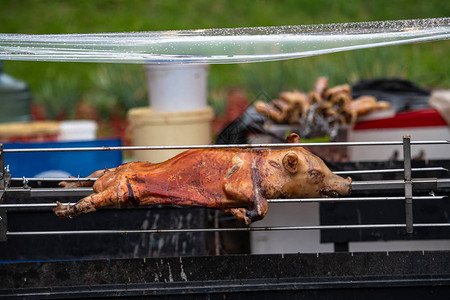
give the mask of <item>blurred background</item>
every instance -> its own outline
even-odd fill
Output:
[[[298,25],[443,17],[450,16],[450,2],[438,0],[422,1],[413,4],[408,0],[361,1],[357,0],[265,1],[219,1],[202,0],[188,1],[100,0],[60,1],[2,0],[0,4],[0,33],[48,34],[120,32],[261,26]],[[360,50],[285,61],[249,64],[211,65],[208,80],[208,101],[216,115],[213,127],[215,133],[237,115],[261,92],[273,98],[281,91],[293,89],[310,90],[318,76],[327,76],[330,86],[345,83],[354,83],[362,79],[385,78],[397,77],[409,80],[424,88],[450,88],[450,75],[449,53],[450,40],[426,43]],[[4,72],[27,83],[32,94],[32,120],[50,120],[93,119],[99,123],[98,137],[121,137],[125,139],[126,113],[130,108],[148,105],[145,71],[142,65],[118,64],[6,61],[2,63]]]

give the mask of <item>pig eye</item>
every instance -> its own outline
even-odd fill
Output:
[[[319,171],[315,169],[311,170],[309,170],[309,181],[315,184],[317,184],[321,182],[323,178],[323,174]]]

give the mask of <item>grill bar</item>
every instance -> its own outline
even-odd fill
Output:
[[[322,202],[347,202],[370,201],[384,201],[389,200],[393,201],[400,200],[405,200],[405,197],[399,196],[401,197],[364,197],[342,198],[310,198],[288,199],[267,199],[268,203],[299,203]],[[53,207],[57,207],[56,203],[34,203],[16,204],[10,203],[12,204],[0,204],[0,208],[32,208]],[[416,200],[441,200],[448,197],[446,196],[416,196],[411,199]],[[66,202],[68,203],[63,203],[63,205],[74,205],[75,203]]]
[[[395,169],[384,169],[364,170],[359,170],[339,171],[334,171],[333,173],[337,175],[341,175],[343,174],[347,175],[364,174],[387,173],[395,173],[404,172],[404,168],[399,168]],[[413,172],[426,171],[444,171],[448,172],[449,170],[443,167],[430,167],[426,168],[411,168],[412,173]]]
[[[213,149],[236,148],[275,148],[298,147],[323,146],[372,146],[403,145],[403,141],[380,141],[378,142],[333,142],[311,143],[284,143],[262,144],[237,144],[215,145],[183,145],[161,146],[132,146],[110,147],[88,147],[66,148],[45,148],[23,149],[4,149],[3,152],[8,153],[40,152],[58,152],[81,151],[108,151],[137,150],[172,150],[195,149]],[[434,141],[411,141],[411,145],[443,145],[450,144],[450,140],[438,140]]]
[[[361,224],[357,225],[328,225],[306,226],[286,226],[264,227],[249,227],[227,228],[195,228],[173,229],[157,229],[135,230],[83,230],[61,231],[48,231],[6,232],[7,236],[22,236],[45,235],[74,235],[97,234],[133,234],[156,233],[179,233],[202,232],[221,232],[252,231],[281,231],[304,230],[321,230],[344,229],[363,229],[386,228],[404,228],[407,224]],[[424,227],[450,227],[450,223],[419,223],[413,225],[417,228]]]
[[[23,180],[30,181],[95,181],[99,178],[89,177],[46,177],[34,177],[30,178],[26,177],[13,177],[10,181],[25,181]],[[386,173],[395,173],[404,172],[404,168],[399,168],[397,169],[384,169],[362,170],[335,171],[333,173],[337,175],[341,175],[343,174],[347,175],[358,174],[363,174]],[[411,168],[411,172],[417,172],[422,171],[420,172],[433,171],[444,171],[448,172],[449,170],[443,167],[429,167],[427,168]]]
[[[372,181],[356,181],[352,182],[352,191],[363,190],[383,190],[400,189],[404,189],[405,181],[403,180],[376,180]],[[426,179],[412,179],[413,189],[429,189],[431,190],[450,187],[450,178],[428,178]]]
[[[267,201],[270,203],[298,203],[319,202],[348,202],[371,201],[384,201],[389,200],[393,201],[398,200],[404,200],[406,199],[403,195],[398,197],[359,197],[337,198],[311,198],[289,199],[268,199]],[[440,200],[448,197],[446,196],[415,196],[411,199],[416,200]]]
[[[18,196],[23,195],[27,197],[61,197],[68,196],[79,197],[83,197],[89,194],[93,193],[93,189],[89,187],[87,188],[28,188],[15,187],[11,188],[8,188],[5,190],[7,194],[18,194]]]
[[[22,180],[31,181],[95,181],[99,178],[83,177],[73,177],[75,178],[67,177],[34,177],[30,178],[26,177],[19,178],[21,177],[14,177],[10,179],[12,180],[10,181],[24,181]]]
[[[11,187],[4,189],[7,194],[17,193],[18,194],[24,194],[30,197],[46,197],[69,196],[78,196],[83,197],[93,192],[92,187],[70,188],[36,188]],[[404,189],[405,184],[405,180],[376,180],[372,181],[356,181],[352,182],[352,191],[369,190],[381,190]],[[413,189],[427,189],[434,190],[444,188],[450,188],[450,178],[429,178],[425,179],[412,179]]]

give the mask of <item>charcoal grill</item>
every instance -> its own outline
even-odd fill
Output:
[[[352,184],[353,193],[350,197],[330,198],[268,199],[269,203],[296,203],[321,202],[321,214],[326,208],[342,205],[350,206],[365,203],[402,203],[404,215],[395,222],[385,223],[378,221],[369,224],[337,222],[310,226],[258,226],[258,222],[252,227],[232,226],[223,227],[223,223],[211,222],[206,209],[158,207],[148,209],[106,210],[93,213],[71,226],[64,226],[50,213],[56,199],[64,199],[69,203],[92,192],[92,188],[75,188],[67,189],[55,187],[55,183],[62,180],[86,180],[82,178],[12,178],[5,163],[4,154],[22,152],[154,150],[205,148],[270,148],[286,147],[286,144],[110,147],[22,149],[1,149],[1,211],[2,285],[0,292],[3,296],[14,297],[30,296],[37,297],[92,297],[151,296],[163,298],[183,297],[248,297],[248,291],[255,297],[310,295],[325,299],[332,294],[339,298],[355,295],[371,297],[387,295],[400,295],[417,290],[413,297],[445,294],[450,286],[448,267],[450,256],[448,251],[367,253],[337,253],[253,255],[246,250],[234,255],[209,256],[208,248],[219,249],[217,234],[280,231],[321,230],[323,241],[336,243],[338,251],[346,250],[341,243],[352,240],[351,232],[394,230],[408,236],[420,230],[438,230],[438,238],[449,238],[449,221],[414,222],[413,207],[425,201],[435,201],[445,203],[450,187],[447,164],[412,167],[411,146],[423,144],[448,147],[449,141],[412,141],[409,136],[404,136],[401,142],[341,142],[308,144],[308,146],[369,146],[378,147],[399,145],[403,147],[404,160],[401,167],[363,170],[354,165],[343,170],[333,170],[337,174],[356,177],[366,174],[401,174],[402,179],[354,180]],[[133,222],[117,224],[104,221],[121,215],[132,219],[138,214],[155,213],[170,209],[170,215],[191,215],[189,222],[172,219],[147,229],[137,228]],[[185,247],[176,251],[142,252],[123,249],[123,243],[137,244],[150,243],[149,235],[176,236],[184,242]],[[103,220],[82,227],[87,218]],[[19,223],[28,218],[35,221],[31,226]],[[412,175],[417,173],[434,175],[418,178]],[[32,241],[31,249],[24,251],[14,247],[30,248],[26,243]],[[105,248],[91,246],[99,240]],[[56,245],[63,249],[48,249]],[[58,245],[61,238],[67,240]],[[108,251],[109,247],[118,251]],[[44,219],[35,216],[44,215]]]

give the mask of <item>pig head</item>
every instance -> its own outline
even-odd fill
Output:
[[[333,174],[320,158],[301,147],[293,147],[285,149],[258,150],[242,153],[236,153],[233,160],[242,163],[233,165],[229,172],[224,188],[227,197],[245,199],[249,202],[249,209],[237,208],[226,210],[248,224],[263,218],[267,211],[267,199],[286,198],[311,198],[344,196],[351,193],[351,177],[345,178]],[[286,140],[291,143],[300,143],[300,138],[295,134],[290,134]],[[247,178],[242,178],[237,170],[245,170],[241,174],[247,174]],[[245,155],[248,159],[240,159],[239,155]],[[247,157],[251,152],[251,157]]]

